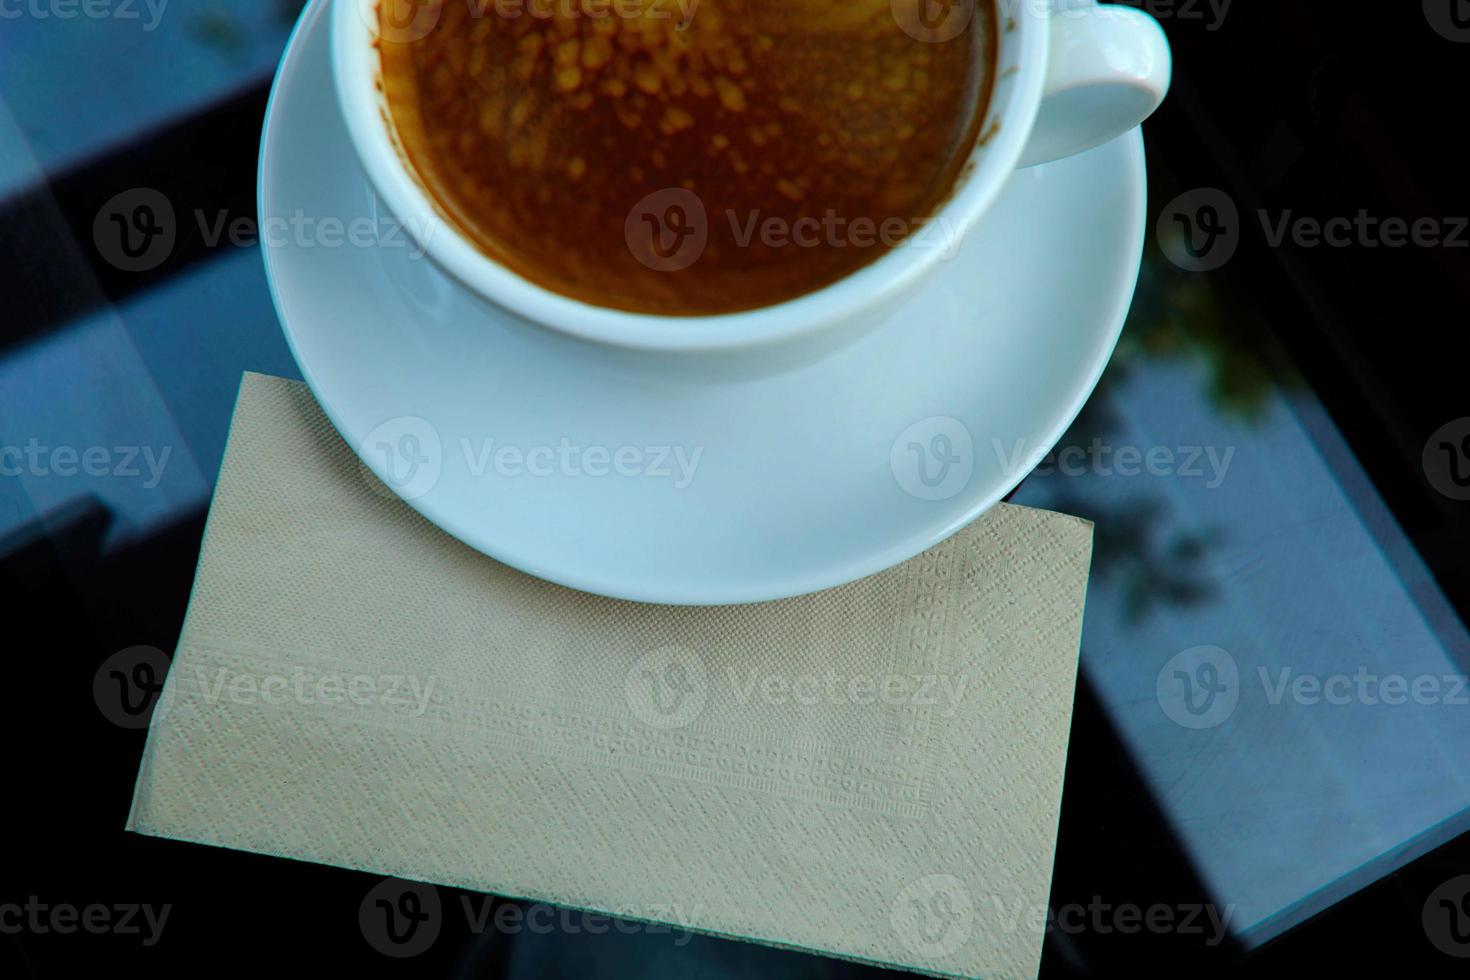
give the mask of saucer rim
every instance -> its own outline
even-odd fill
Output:
[[[956,517],[937,526],[926,525],[857,561],[830,565],[791,576],[770,575],[742,584],[724,583],[713,593],[708,586],[663,583],[651,588],[563,567],[551,568],[535,556],[489,542],[454,516],[441,513],[428,498],[401,499],[434,525],[477,552],[547,582],[606,598],[661,605],[722,606],[784,600],[835,588],[884,571],[925,552],[980,518],[1021,484],[1029,471],[998,479],[988,491],[976,493]],[[1132,305],[1142,265],[1147,231],[1147,179],[1144,142],[1140,126],[1103,146],[1122,150],[1121,168],[1134,202],[1128,227],[1119,229],[1117,239],[1129,257],[1114,284],[1105,319],[1096,321],[1112,325],[1096,333],[1093,351],[1078,363],[1090,363],[1086,377],[1065,407],[1036,429],[1046,434],[1037,443],[1055,447],[1090,399],[1110,361]],[[256,192],[262,214],[267,195],[267,173],[279,135],[273,137],[274,121],[279,117],[278,102],[290,96],[291,79],[310,52],[308,32],[318,28],[331,0],[312,0],[293,28],[271,87],[262,128]],[[276,252],[289,250],[265,248],[262,252],[268,288],[285,340],[301,375],[331,423],[369,470],[382,477],[374,461],[362,456],[337,410],[323,396],[320,382],[302,356],[278,286]],[[332,93],[316,92],[324,99],[337,111]],[[474,294],[451,276],[453,287]],[[329,53],[329,42],[323,41],[323,57]]]

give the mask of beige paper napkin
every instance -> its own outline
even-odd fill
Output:
[[[1012,978],[1038,971],[1073,693],[1092,527],[1079,519],[1004,504],[944,544],[888,572],[818,595],[756,606],[692,609],[611,601],[544,583],[487,559],[438,530],[370,480],[302,384],[250,374],[243,381],[185,624],[138,776],[130,830],[623,915],[703,931],[937,974]]]

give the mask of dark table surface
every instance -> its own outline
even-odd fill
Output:
[[[1352,964],[1364,945],[1386,949],[1428,975],[1457,975],[1470,951],[1470,844],[1470,699],[1465,611],[1470,607],[1470,340],[1465,329],[1470,262],[1458,84],[1470,62],[1470,4],[1448,0],[1342,12],[1342,5],[1137,2],[1161,18],[1177,53],[1176,90],[1147,128],[1153,229],[1133,313],[1101,387],[1056,454],[1012,499],[1093,518],[1097,534],[1043,973],[1056,976],[1249,971]],[[159,267],[134,273],[111,264],[93,222],[112,195],[144,186],[165,194],[179,212],[253,219],[255,161],[268,83],[301,5],[294,0],[257,3],[0,1],[0,445],[13,465],[0,476],[0,574],[17,678],[6,719],[13,761],[0,866],[0,976],[62,977],[113,965],[184,976],[224,955],[252,968],[391,970],[463,976],[848,976],[882,971],[711,938],[599,929],[573,914],[539,929],[446,931],[431,951],[406,964],[378,956],[362,936],[356,910],[374,880],[363,875],[123,834],[142,733],[114,724],[92,687],[100,663],[135,645],[173,649],[241,371],[298,377],[270,303],[258,250],[186,234]],[[35,903],[170,906],[156,943],[122,930],[10,928]],[[1129,930],[1119,910],[1163,905],[1174,926]],[[104,452],[107,466],[68,475],[59,448]],[[1394,247],[1394,220],[1427,233]],[[1314,245],[1313,222],[1336,230]]]

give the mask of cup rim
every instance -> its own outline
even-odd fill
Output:
[[[593,305],[543,287],[488,256],[465,237],[427,192],[397,143],[383,89],[373,23],[380,0],[333,0],[331,48],[336,99],[357,157],[378,197],[428,257],[472,292],[519,317],[549,329],[584,340],[639,350],[700,352],[754,348],[807,337],[851,321],[868,309],[880,308],[912,286],[943,257],[939,249],[899,245],[842,278],[793,299],[753,309],[713,315],[646,314]],[[987,211],[1019,164],[1040,108],[1047,67],[1049,33],[1041,20],[1000,0],[992,6],[997,20],[997,63],[987,113],[953,191],[929,221],[945,223],[945,233],[962,239]]]

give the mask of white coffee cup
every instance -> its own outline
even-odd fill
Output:
[[[817,338],[819,334],[850,335],[877,321],[935,271],[948,249],[904,242],[844,278],[794,299],[748,311],[710,316],[647,315],[591,305],[541,287],[490,258],[456,230],[421,184],[393,134],[381,82],[378,0],[332,0],[332,53],[338,98],[357,155],[382,202],[438,266],[494,307],[545,329],[616,347],[655,352],[734,352]],[[929,221],[951,242],[964,236],[982,219],[1016,169],[1055,160],[1099,146],[1137,126],[1161,104],[1171,79],[1171,55],[1163,32],[1153,18],[1132,8],[1086,0],[996,0],[999,43],[996,81],[979,140],[949,199]],[[895,22],[939,40],[970,28],[966,19],[981,15],[972,0],[890,0]],[[388,40],[411,40],[431,29],[440,8],[431,6],[392,30]],[[493,1],[482,16],[498,16]]]

